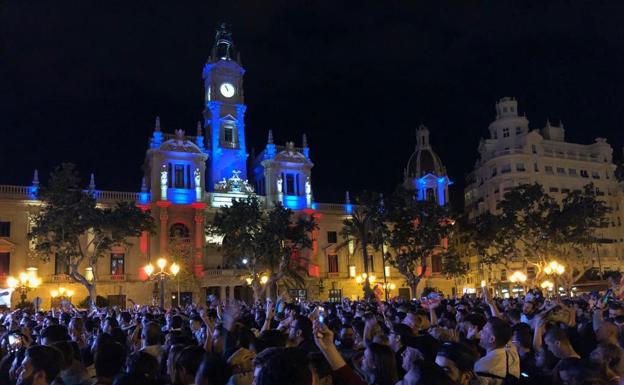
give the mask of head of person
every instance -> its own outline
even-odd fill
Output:
[[[414,337],[413,329],[407,325],[402,323],[400,324],[394,324],[388,338],[390,347],[396,352],[400,350],[404,346],[408,343],[408,340]]]
[[[530,351],[532,347],[533,332],[529,324],[523,323],[518,323],[513,326],[512,331],[512,342],[521,356],[522,356],[524,352]]]
[[[197,316],[192,316],[189,321],[189,326],[192,332],[193,331],[194,332],[199,331],[202,327],[203,321],[202,323],[201,317]]]
[[[611,371],[619,376],[624,374],[624,366],[623,353],[617,344],[604,344],[600,343],[590,354],[590,361],[600,367]]]
[[[442,368],[435,363],[430,361],[422,360],[424,361],[417,361],[413,370],[407,372],[402,381],[402,385],[454,385],[457,383],[452,381]]]
[[[401,364],[402,368],[407,372],[416,368],[416,362],[424,359],[423,355],[420,350],[414,347],[410,346],[406,346],[401,355],[401,360],[402,358]]]
[[[47,385],[52,383],[58,376],[62,368],[61,353],[56,349],[49,346],[38,345],[28,348],[20,366],[18,370],[17,381],[17,385]]]
[[[349,349],[353,348],[355,342],[355,338],[353,329],[350,324],[343,324],[340,328],[338,339],[340,342],[340,347],[345,349]]]
[[[332,375],[333,373],[331,367],[325,358],[320,352],[308,353],[309,366],[312,373],[313,379],[313,383],[316,385],[333,385],[333,379]]]
[[[312,323],[309,318],[301,315],[297,315],[294,319],[290,326],[288,338],[292,341],[298,344],[305,340],[312,339]]]
[[[105,319],[103,324],[102,325],[102,331],[109,334],[113,331],[112,330],[119,327],[119,323],[115,317],[110,316]]]
[[[226,385],[231,374],[228,367],[221,357],[214,353],[202,354],[202,361],[196,373],[195,382],[196,385]]]
[[[61,325],[50,325],[42,330],[40,337],[40,341],[42,345],[51,345],[57,342],[66,341],[70,340],[70,337],[65,326]]]
[[[162,332],[160,327],[157,323],[153,322],[148,322],[142,330],[141,338],[143,347],[154,345],[158,345],[162,344],[163,338]]]
[[[553,353],[556,357],[561,359],[566,357],[567,353],[571,350],[571,346],[570,341],[566,332],[559,328],[553,327],[547,331],[544,337],[544,341],[549,351]]]
[[[383,385],[394,385],[398,380],[397,376],[396,359],[392,350],[389,346],[374,343],[370,343],[367,347],[364,352],[362,363],[362,369],[373,379],[376,384]]]
[[[561,381],[562,385],[582,385],[586,380],[599,377],[599,374],[596,370],[596,368],[591,368],[579,358],[565,358],[560,361],[556,367],[558,371],[558,375]]]
[[[168,322],[169,330],[177,330],[181,329],[183,324],[183,320],[181,316],[179,315],[174,315],[168,319]]]
[[[138,351],[131,354],[126,361],[126,373],[152,380],[156,380],[158,378],[160,371],[160,367],[157,359],[150,354],[142,351]]]
[[[202,347],[196,346],[186,346],[180,353],[174,365],[178,378],[183,385],[193,384],[199,367],[202,362],[205,351]]]
[[[546,345],[542,345],[540,349],[536,350],[535,355],[535,362],[537,367],[544,372],[550,373],[557,363],[558,361],[557,357],[550,351]]]
[[[272,348],[264,350],[254,361],[254,372],[255,376],[254,381],[254,385],[312,385],[313,381],[312,372],[309,367],[307,355],[303,350],[295,348]]]
[[[279,330],[266,330],[261,332],[258,337],[254,339],[251,343],[251,347],[253,351],[257,354],[268,348],[275,347],[285,347],[287,342],[287,336]]]
[[[224,335],[223,330],[224,332],[223,325],[221,324],[217,324],[214,329],[213,333],[212,334],[212,348],[213,352],[220,354],[223,352],[224,346]]]
[[[435,362],[439,366],[443,369],[449,378],[457,385],[468,385],[474,376],[474,366],[479,357],[477,353],[472,349],[464,344],[453,342],[447,342],[442,345],[438,351]]]
[[[180,344],[171,345],[168,351],[167,358],[166,369],[167,367],[167,374],[170,378],[171,384],[175,384],[179,382],[178,376],[176,371],[175,364],[180,354],[186,347],[186,345]]]
[[[610,301],[608,307],[608,311],[609,319],[615,319],[616,317],[624,315],[624,308],[620,302],[614,301]]]
[[[126,359],[126,351],[123,345],[116,342],[107,342],[97,346],[95,353],[94,364],[97,378],[113,378],[119,373],[121,373]]]
[[[510,340],[512,336],[512,330],[509,324],[500,318],[492,317],[487,322],[481,331],[479,344],[488,351],[496,349],[503,348]]]
[[[84,319],[79,317],[73,317],[69,323],[68,328],[69,333],[72,339],[76,341],[84,337],[86,331],[85,328]]]
[[[536,310],[536,307],[534,302],[530,301],[525,301],[523,304],[522,309],[522,313],[526,314],[524,315],[529,315],[533,314]]]
[[[603,321],[599,326],[596,331],[596,339],[598,343],[608,344],[611,343],[617,343],[619,331],[618,327],[612,322],[608,321]]]

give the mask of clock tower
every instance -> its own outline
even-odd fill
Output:
[[[243,78],[244,70],[241,65],[240,57],[234,46],[230,31],[224,22],[217,27],[215,40],[210,56],[203,70],[203,76],[205,91],[204,125],[210,149],[207,185],[208,191],[214,191],[215,184],[224,179],[230,179],[234,172],[238,170],[245,180],[247,176],[246,163],[247,157],[244,132],[244,116],[246,108],[243,95]]]

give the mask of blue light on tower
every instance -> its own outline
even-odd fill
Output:
[[[353,204],[349,203],[348,203],[344,205],[345,209],[345,213],[349,215],[351,215],[353,212]]]
[[[144,204],[148,204],[150,200],[150,193],[148,192],[140,192],[139,195],[139,203]]]

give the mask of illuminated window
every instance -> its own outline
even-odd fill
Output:
[[[113,253],[112,255],[111,253],[110,268],[110,274],[113,275],[122,275],[125,273],[124,264],[125,258],[125,254],[121,253]]]

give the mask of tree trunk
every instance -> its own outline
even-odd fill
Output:
[[[420,280],[420,278],[415,278],[415,280],[414,281],[410,281],[410,284],[409,284],[411,292],[412,299],[418,299],[417,290]]]
[[[367,241],[366,237],[362,237],[361,245],[362,249],[362,254],[364,261],[363,260],[364,271],[367,277],[364,281],[364,289],[363,287],[364,295],[364,300],[373,300],[375,297],[369,281],[369,267],[368,263],[369,261],[369,257],[367,247]]]

